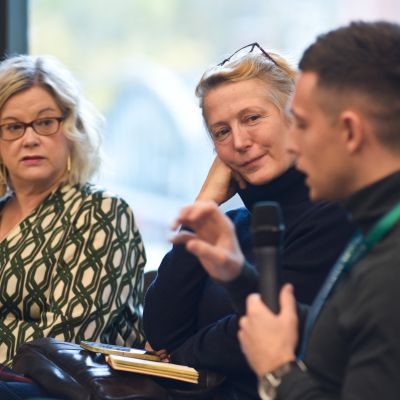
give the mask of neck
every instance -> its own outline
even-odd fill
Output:
[[[378,155],[367,161],[365,159],[360,165],[353,168],[353,178],[345,196],[348,197],[368,186],[396,172],[400,171],[400,156],[386,153],[383,155]]]
[[[29,215],[32,210],[39,206],[48,195],[52,191],[47,191],[49,192],[45,192],[38,194],[27,194],[15,193],[15,196],[10,200],[9,205],[10,209],[12,209],[15,214],[19,216],[19,219],[23,219],[25,216]]]
[[[13,210],[13,214],[14,213],[20,217],[20,219],[25,217],[33,210],[41,204],[45,198],[59,186],[60,182],[59,180],[51,185],[44,187],[39,187],[35,185],[20,187],[14,187],[14,194],[13,198],[9,202],[9,208]]]
[[[305,201],[309,201],[308,193],[308,189],[305,184],[305,176],[293,167],[292,167],[278,177],[262,185],[253,185],[249,184],[245,189],[240,189],[238,193],[248,210],[251,211],[255,203],[261,201],[275,201],[284,207],[300,203]]]

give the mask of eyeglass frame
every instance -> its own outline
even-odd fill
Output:
[[[51,136],[57,133],[59,129],[62,122],[66,119],[67,115],[66,113],[59,117],[48,117],[38,118],[27,123],[20,121],[13,122],[19,124],[20,124],[24,127],[23,132],[21,135],[13,139],[4,139],[3,137],[2,128],[5,126],[14,124],[12,122],[2,124],[0,124],[0,140],[11,142],[19,139],[23,137],[26,132],[27,128],[31,127],[35,133],[41,136]],[[58,124],[56,129],[54,133],[45,134],[38,132],[34,126],[34,125],[37,121],[46,120],[56,120]]]
[[[217,64],[217,66],[221,67],[225,65],[228,62],[238,53],[244,49],[248,48],[246,47],[251,47],[251,48],[247,54],[251,53],[256,48],[258,48],[265,57],[269,60],[273,62],[273,64],[279,68],[280,66],[267,51],[263,49],[261,45],[260,46],[258,42],[255,42],[248,44],[240,48],[233,53],[227,58],[222,61],[221,63]]]

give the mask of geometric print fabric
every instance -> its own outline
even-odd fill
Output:
[[[68,341],[90,340],[129,346],[138,346],[143,342],[142,315],[143,289],[143,271],[146,259],[143,244],[131,209],[123,199],[89,184],[72,186],[63,183],[59,188],[49,195],[42,204],[13,229],[0,243],[0,363],[9,364],[20,344],[38,337],[46,336]],[[0,202],[1,209],[10,196]]]

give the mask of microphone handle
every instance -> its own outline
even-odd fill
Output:
[[[277,314],[279,311],[279,278],[278,261],[279,263],[278,254],[278,248],[271,246],[262,246],[254,248],[255,261],[259,274],[259,286],[261,298],[271,311]]]

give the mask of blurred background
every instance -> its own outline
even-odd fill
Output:
[[[242,46],[257,41],[266,49],[279,52],[296,64],[303,50],[321,33],[354,20],[371,20],[382,19],[400,22],[400,2],[395,0],[111,0],[84,1],[80,0],[26,0],[27,48],[31,54],[53,54],[65,64],[81,82],[86,95],[107,118],[104,140],[105,160],[103,169],[95,182],[120,194],[132,207],[147,250],[148,262],[147,269],[156,269],[169,246],[167,239],[169,227],[180,207],[194,201],[214,156],[212,145],[204,128],[194,89],[204,70]],[[239,206],[239,200],[233,199],[225,208]]]

